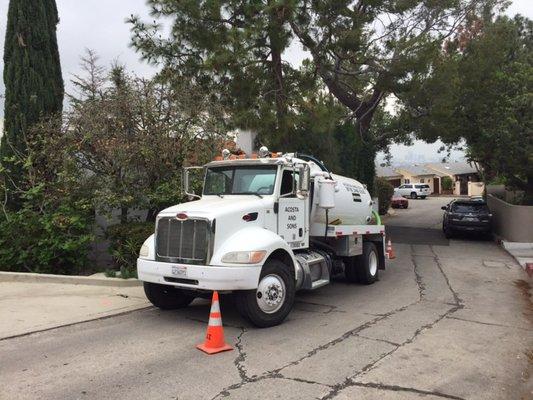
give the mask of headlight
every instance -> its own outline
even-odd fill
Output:
[[[225,254],[222,258],[222,262],[231,264],[235,263],[236,264],[257,264],[261,262],[264,258],[266,254],[266,251],[240,251],[238,252],[230,252]]]
[[[141,248],[139,253],[139,257],[143,257],[145,258],[149,256],[149,247],[145,244],[143,244]]]

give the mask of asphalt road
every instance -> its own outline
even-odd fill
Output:
[[[234,346],[234,351],[208,356],[194,348],[203,338],[209,311],[207,302],[198,300],[185,310],[168,312],[151,309],[0,341],[0,399],[275,399],[479,399],[530,399],[533,387],[530,377],[533,339],[532,322],[533,314],[526,275],[507,253],[490,241],[456,240],[422,244],[408,244],[402,229],[420,243],[428,242],[428,230],[437,226],[441,217],[440,199],[410,201],[411,209],[401,210],[387,221],[399,237],[395,248],[398,258],[380,273],[380,281],[370,286],[348,284],[342,280],[313,292],[298,294],[295,308],[283,325],[267,329],[256,329],[247,324],[236,314],[230,298],[223,298],[222,310],[227,342]]]

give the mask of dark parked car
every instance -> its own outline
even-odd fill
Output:
[[[452,201],[446,206],[441,207],[445,212],[443,218],[443,231],[446,237],[449,238],[458,232],[467,232],[478,233],[487,236],[491,235],[491,229],[492,215],[485,201],[479,198],[471,199],[460,199]]]

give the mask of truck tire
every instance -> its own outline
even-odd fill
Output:
[[[260,276],[258,288],[254,290],[240,291],[235,293],[235,304],[240,314],[246,319],[256,326],[262,328],[278,325],[287,317],[293,306],[295,298],[295,279],[293,275],[290,271],[290,267],[286,265],[280,260],[273,259],[267,261],[263,267]]]
[[[363,254],[352,257],[347,257],[344,259],[345,267],[345,276],[347,281],[354,283],[371,284],[378,280],[379,258],[376,246],[371,242],[363,242]]]
[[[379,260],[379,256],[375,244],[371,242],[363,242],[363,254],[357,257],[358,259],[356,264],[357,266],[356,272],[357,271],[358,282],[367,285],[372,284],[378,280]]]
[[[169,310],[183,308],[189,305],[193,301],[195,297],[191,292],[173,287],[174,286],[143,282],[144,290],[147,298],[153,305],[163,310]]]
[[[416,192],[412,192],[410,196],[411,198],[412,199],[417,199],[417,196]]]

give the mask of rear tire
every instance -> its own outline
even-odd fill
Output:
[[[371,242],[363,242],[363,254],[353,257],[347,257],[345,260],[345,276],[348,281],[352,283],[361,283],[367,285],[374,283],[378,280],[379,260],[379,256],[375,244]]]
[[[163,310],[169,310],[183,308],[189,305],[193,301],[195,297],[191,292],[173,287],[174,286],[144,282],[144,290],[147,298],[153,305]]]
[[[412,192],[410,196],[412,200],[413,199],[417,199],[417,194],[414,192]]]
[[[371,242],[363,242],[363,253],[360,257],[358,264],[358,277],[359,282],[363,284],[368,285],[372,284],[378,280],[379,260],[379,256],[375,244]]]
[[[448,227],[443,227],[443,229],[444,235],[446,239],[449,239],[453,237],[453,231]]]
[[[292,309],[295,298],[295,279],[291,271],[292,266],[288,266],[279,260],[273,259],[266,262],[261,271],[258,288],[254,290],[240,291],[235,293],[235,305],[241,315],[246,319],[256,326],[262,328],[278,325],[285,319]]]

